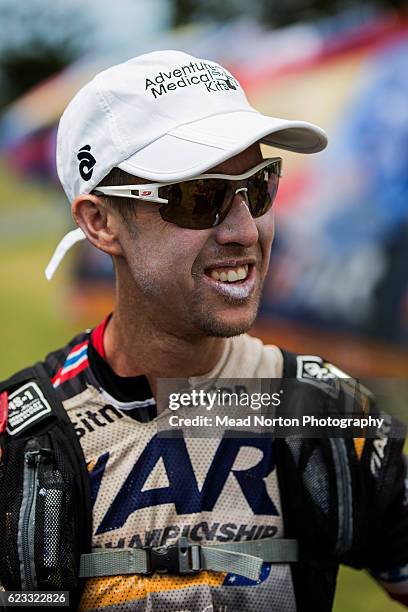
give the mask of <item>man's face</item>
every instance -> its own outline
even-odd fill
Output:
[[[159,212],[159,205],[140,201],[135,203],[135,215],[129,227],[121,226],[120,237],[125,261],[120,262],[127,267],[127,276],[136,294],[135,298],[156,325],[177,336],[188,338],[200,336],[233,336],[247,331],[256,319],[263,283],[268,269],[271,246],[274,234],[274,223],[272,209],[258,219],[253,219],[247,206],[245,193],[237,193],[227,216],[221,224],[210,229],[196,230],[181,228],[162,219]],[[256,144],[207,172],[236,175],[244,172],[262,161],[260,146]]]

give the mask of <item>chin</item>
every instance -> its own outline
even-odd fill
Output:
[[[252,326],[256,318],[256,312],[243,316],[229,316],[231,317],[212,316],[209,312],[207,316],[195,321],[196,325],[205,336],[220,337],[230,337],[240,335],[247,332]]]
[[[245,301],[223,297],[209,300],[207,295],[203,295],[198,293],[195,295],[191,306],[190,315],[194,329],[199,333],[208,337],[230,337],[240,335],[250,330],[257,316],[261,297],[261,286],[259,286],[255,292]]]

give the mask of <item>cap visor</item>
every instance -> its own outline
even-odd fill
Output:
[[[139,177],[161,182],[186,179],[202,173],[242,151],[257,141],[282,149],[303,153],[317,153],[327,146],[327,137],[324,131],[316,125],[301,121],[293,121],[265,116],[255,111],[239,111],[233,113],[211,116],[201,120],[178,127],[140,150],[119,164],[120,169]]]

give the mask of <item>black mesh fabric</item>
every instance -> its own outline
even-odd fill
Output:
[[[315,504],[326,516],[331,510],[329,494],[330,489],[329,482],[329,476],[326,464],[323,460],[322,455],[319,449],[315,449],[312,453],[309,460],[304,469],[303,476],[303,480],[306,490]]]
[[[323,558],[334,551],[336,543],[338,524],[337,510],[338,504],[336,487],[333,478],[328,478],[328,472],[334,473],[332,454],[326,441],[310,439],[304,441],[300,458],[298,474],[301,480],[299,484],[299,496],[301,496],[302,512],[301,516],[309,516],[308,524],[301,520],[301,528],[303,532],[303,540],[314,552],[317,558]],[[316,541],[314,533],[320,533],[319,543]],[[330,520],[327,522],[327,511],[330,507]],[[323,472],[320,470],[324,466]]]
[[[332,608],[338,564],[332,554],[336,543],[338,531],[337,492],[333,476],[333,460],[329,440],[309,439],[298,440],[294,439],[279,440],[275,442],[279,480],[282,496],[286,537],[295,537],[299,543],[299,562],[292,565],[292,576],[294,583],[298,612],[308,612],[312,609],[321,612],[329,612]],[[327,514],[327,506],[331,510]],[[319,470],[324,466],[323,473]]]
[[[76,554],[74,548],[75,544],[78,540],[77,525],[73,503],[73,493],[74,489],[72,475],[65,469],[59,449],[54,450],[54,457],[44,459],[39,470],[37,503],[36,508],[36,523],[34,547],[38,582],[43,590],[65,590],[74,588],[77,581]]]
[[[1,581],[6,590],[21,590],[19,559],[17,546],[19,517],[23,494],[23,469],[25,440],[17,440],[7,447],[2,458],[3,463],[2,478],[0,482],[0,569]]]
[[[78,531],[73,496],[75,488],[73,484],[73,474],[64,467],[60,450],[56,449],[53,455],[41,457],[38,469],[38,479],[36,489],[35,523],[34,534],[34,549],[36,573],[38,588],[45,590],[68,590],[74,588],[77,582],[77,563],[78,553],[74,548],[78,542]],[[18,545],[18,529],[23,498],[24,468],[24,455],[27,439],[12,441],[6,448],[4,459],[5,468],[1,482],[0,511],[0,571],[1,581],[6,590],[21,590],[21,572]],[[49,436],[40,436],[38,440],[42,448],[51,448]]]

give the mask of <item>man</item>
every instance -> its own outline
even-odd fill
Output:
[[[392,439],[393,424],[378,437],[376,465],[372,441],[287,443],[266,436],[247,438],[165,438],[157,433],[170,411],[157,401],[161,379],[187,379],[191,385],[219,379],[277,379],[294,374],[294,362],[299,380],[332,379],[334,368],[318,357],[292,356],[245,334],[256,318],[274,234],[273,205],[281,170],[281,158],[263,160],[259,142],[302,153],[320,152],[327,144],[323,130],[308,123],[264,117],[251,108],[239,83],[221,66],[173,50],[146,54],[101,73],[73,98],[60,121],[57,149],[58,174],[72,206],[72,214],[80,229],[64,238],[47,270],[49,278],[71,244],[84,237],[113,258],[116,276],[115,312],[94,330],[80,334],[67,347],[48,356],[44,366],[80,442],[90,477],[92,509],[92,548],[101,554],[84,556],[80,574],[87,578],[79,606],[81,610],[99,609],[220,611],[255,610],[331,610],[338,562],[372,569],[392,593],[407,597],[407,498],[401,443]],[[26,503],[15,532],[19,545],[15,547],[26,588],[41,584],[38,574],[61,563],[46,534],[41,570],[37,570],[38,547],[30,550],[29,530],[24,558],[24,538],[19,535],[31,515]],[[10,439],[48,413],[47,400],[38,392],[36,407],[23,413],[35,389],[11,389],[8,395]],[[58,454],[58,444],[44,452],[42,439],[39,447],[25,446],[26,464],[43,452]],[[382,485],[381,507],[369,510],[369,503]],[[47,458],[39,472],[44,496],[51,489],[44,474]],[[135,548],[143,563],[119,554]],[[371,521],[382,533],[364,533]],[[2,565],[0,578],[7,588],[7,569]],[[27,464],[24,468],[24,485],[30,478]],[[370,460],[378,477],[369,473]],[[372,538],[378,538],[378,551],[372,545]]]

